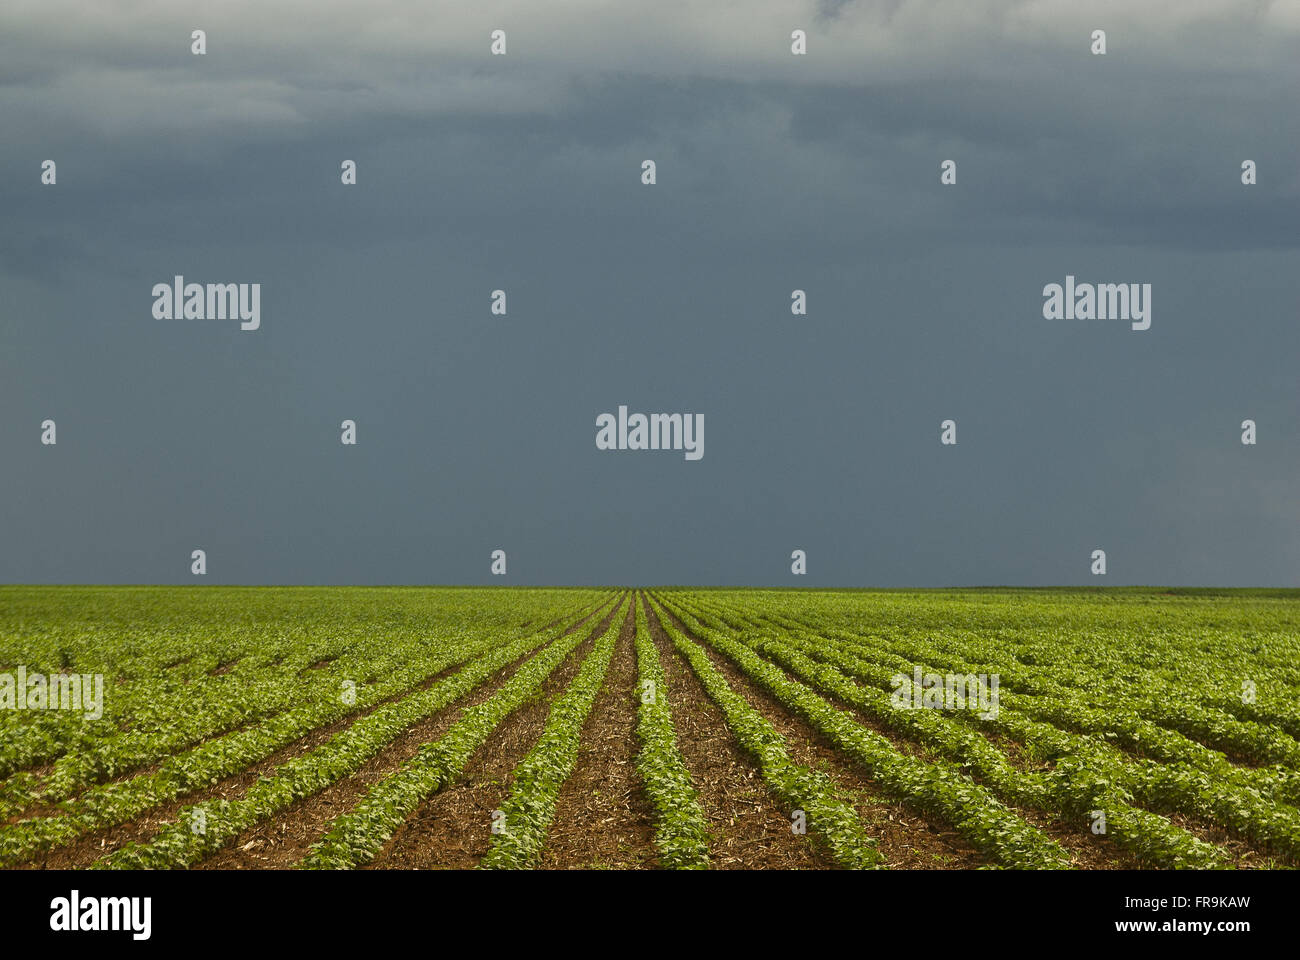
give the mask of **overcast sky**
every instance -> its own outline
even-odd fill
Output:
[[[253,3],[10,3],[0,17],[0,582],[190,583],[190,551],[206,550],[209,583],[488,583],[491,550],[506,550],[509,583],[881,585],[1042,584],[1300,585],[1300,110],[1300,2],[843,2]],[[151,287],[179,273],[191,282],[260,282],[261,329],[244,333],[233,320],[155,320]],[[623,404],[634,412],[703,413],[706,454],[597,450],[595,417]],[[1070,275],[1082,282],[1152,284],[1152,328],[1134,332],[1125,320],[1044,320],[1042,287]],[[808,55],[791,56],[791,30],[807,30]],[[790,315],[793,289],[807,290],[808,316]],[[490,292],[507,291],[508,315],[490,315]],[[793,549],[807,550],[808,575],[790,575]],[[507,55],[489,55],[490,32],[506,30]],[[357,421],[357,446],[340,444],[341,420]],[[957,421],[957,446],[939,444],[943,419]],[[190,54],[192,29],[207,31],[207,55]],[[1107,551],[1107,577],[1088,572],[1096,548]],[[340,184],[341,161],[357,161],[357,185]],[[1092,30],[1106,30],[1107,55],[1090,53]],[[1239,442],[1246,418],[1259,424],[1255,447]],[[40,444],[44,419],[57,421],[57,445]],[[939,183],[945,159],[957,161],[957,185]],[[40,183],[45,159],[57,161],[57,184]],[[657,162],[656,185],[639,182],[645,159]],[[1245,159],[1257,163],[1258,184],[1241,185]]]

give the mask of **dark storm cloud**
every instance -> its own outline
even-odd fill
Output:
[[[1294,368],[1300,133],[1294,111],[1296,15],[1284,4],[1113,5],[866,3],[720,8],[592,5],[558,16],[522,7],[475,15],[394,3],[347,13],[223,5],[214,17],[180,16],[167,4],[115,19],[4,16],[0,53],[2,323],[0,581],[186,582],[190,549],[207,549],[211,582],[465,582],[486,580],[491,549],[509,551],[511,582],[786,583],[791,548],[809,550],[809,584],[1082,583],[1093,547],[1108,549],[1111,582],[1294,584],[1300,561],[1293,479],[1300,464]],[[220,321],[154,321],[149,289],[179,272],[192,280],[262,282],[264,328],[252,334]],[[1145,334],[1113,321],[1043,321],[1041,287],[1070,273],[1082,280],[1153,283],[1154,321]],[[633,410],[704,413],[706,457],[596,451],[595,416],[625,403]],[[488,58],[487,31],[508,28],[510,55]],[[809,29],[807,63],[788,55],[792,27]],[[1260,445],[1242,447],[1237,426],[1248,416],[1260,424]],[[189,56],[189,29],[208,29],[209,55]],[[938,445],[940,419],[959,421],[958,447]],[[488,316],[488,293],[507,289],[509,316]],[[1088,33],[1108,28],[1108,56],[1088,55]],[[809,317],[789,316],[793,288],[809,291]],[[358,447],[337,443],[342,418],[358,421]],[[939,187],[938,163],[958,161],[958,186]],[[38,424],[57,419],[59,445],[40,447]],[[358,161],[358,187],[338,184],[342,159]],[[37,182],[47,156],[60,163],[56,188]],[[1259,163],[1260,185],[1239,185],[1244,158]],[[656,187],[638,184],[644,158],[659,163]]]

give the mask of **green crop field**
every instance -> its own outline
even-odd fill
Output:
[[[1300,864],[1300,590],[1039,590],[831,591],[746,589],[99,587],[0,587],[0,866],[42,868],[940,868],[1289,868]]]

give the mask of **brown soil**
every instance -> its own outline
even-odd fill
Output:
[[[250,773],[260,773],[322,743],[334,733],[388,703],[394,702],[430,686],[461,668],[465,664],[454,664],[426,677],[417,683],[359,711],[347,715],[327,725],[314,729],[297,740],[280,748],[263,760],[226,780],[240,780]],[[278,716],[282,710],[257,719],[211,733],[180,749],[186,751],[196,749],[212,741],[237,734],[249,728]],[[155,762],[129,770],[105,780],[86,785],[74,794],[74,798],[94,787],[127,781],[152,774],[159,769],[162,763]],[[63,809],[59,803],[42,803],[26,809],[11,817],[7,822],[12,823],[24,819],[61,815]],[[170,804],[177,809],[193,802],[194,792]],[[227,781],[223,780],[210,790],[201,791],[206,795],[219,796]]]
[[[255,869],[291,867],[303,858],[311,846],[325,834],[334,818],[354,808],[374,783],[397,771],[426,744],[439,739],[462,714],[463,709],[483,702],[495,693],[536,651],[518,659],[459,701],[449,705],[433,716],[410,727],[351,776],[344,778],[315,794],[299,801],[277,815],[273,822],[259,824],[246,831],[229,845],[197,866],[201,869]],[[565,636],[580,628],[585,618],[566,630]],[[612,610],[601,620],[602,626],[613,618]]]
[[[409,816],[368,868],[379,869],[469,869],[475,867],[489,848],[493,815],[508,794],[516,767],[542,735],[553,699],[566,689],[580,668],[582,661],[615,617],[616,606],[545,681],[540,692],[502,722],[483,745],[472,756],[456,782],[441,789]]]
[[[1143,864],[1127,851],[1106,837],[1093,835],[1086,824],[1079,828],[1060,817],[1036,810],[1007,804],[1019,817],[1037,828],[1068,851],[1075,867],[1083,869],[1143,869]],[[819,691],[819,695],[838,708],[851,714],[856,722],[886,738],[900,753],[924,761],[943,761],[942,755],[912,740],[903,739],[894,731],[836,697]],[[986,737],[1007,755],[1010,762],[1026,771],[1049,768],[1051,764],[1041,764],[1023,755],[1021,745],[1004,737]],[[771,700],[724,658],[700,641],[716,664],[744,682],[759,696]],[[808,728],[823,746],[835,752],[835,747],[821,742],[820,735]],[[771,701],[775,709],[786,710],[779,703]],[[969,845],[959,838],[958,843],[969,849]],[[977,777],[972,777],[978,784],[983,782]],[[682,623],[674,618],[680,629]],[[695,636],[686,628],[687,635]]]
[[[1252,841],[1228,830],[1223,826],[1182,814],[1171,814],[1160,811],[1151,811],[1167,818],[1170,822],[1206,842],[1217,846],[1226,853],[1237,869],[1293,868],[1297,865],[1283,854],[1271,852]]]
[[[685,661],[680,658],[662,628],[652,606],[643,595],[651,635],[660,654],[679,747],[711,835],[710,866],[716,869],[814,869],[832,866],[805,837],[793,833],[790,816],[779,799],[769,794],[756,765],[742,750],[726,725],[723,717]]]
[[[542,868],[631,868],[652,865],[656,854],[653,842],[654,812],[646,796],[635,762],[640,745],[635,731],[638,702],[634,612],[629,607],[604,684],[585,723],[575,766],[561,791],[541,863]]]
[[[387,703],[398,700],[424,689],[462,668],[461,663],[447,667],[411,688],[311,732],[298,740],[279,749],[263,760],[209,788],[193,792],[145,811],[130,822],[91,833],[70,844],[48,852],[24,865],[31,868],[62,869],[83,867],[129,842],[147,843],[160,829],[174,821],[183,807],[210,800],[239,798],[260,777],[286,761],[320,746],[336,733]],[[526,657],[513,663],[488,684],[502,682]],[[567,633],[580,628],[596,611],[592,611],[568,628]],[[446,710],[454,710],[457,704],[452,704]]]
[[[678,743],[711,833],[710,864],[715,869],[829,869],[837,867],[814,837],[794,834],[786,805],[771,793],[687,662],[676,651],[662,627],[670,622],[697,642],[734,691],[776,727],[794,761],[828,775],[852,803],[890,868],[975,868],[993,862],[945,824],[889,796],[874,779],[800,717],[781,704],[646,594],[632,593],[633,601],[643,603],[664,670]],[[655,813],[647,799],[635,760],[642,745],[636,731],[639,690],[635,650],[635,620],[629,613],[623,621],[608,672],[583,728],[574,769],[561,789],[540,866],[547,869],[655,868]],[[626,594],[577,613],[564,634],[583,631],[583,640],[548,677],[535,696],[506,718],[470,759],[458,780],[428,798],[401,826],[370,867],[386,869],[473,868],[489,849],[493,811],[504,805],[518,765],[540,737],[554,700],[572,681],[597,638],[613,621]],[[443,736],[465,708],[491,697],[535,651],[498,671],[474,691],[404,731],[358,771],[245,832],[197,867],[204,869],[263,869],[295,866],[341,813],[352,810],[374,783],[400,769],[422,746]],[[307,734],[244,771],[145,812],[130,823],[98,831],[24,864],[22,868],[80,868],[129,842],[147,842],[190,805],[216,799],[234,800],[286,761],[314,749],[384,704],[375,704]],[[1013,806],[1015,813],[1065,848],[1079,869],[1143,869],[1145,865],[1104,835],[1050,813]],[[1238,869],[1295,866],[1288,859],[1217,825],[1190,816],[1164,814],[1174,824],[1224,851]],[[937,750],[891,730],[832,695],[821,696],[888,741],[904,755],[921,760],[943,760]],[[1052,768],[1028,755],[1020,742],[977,730],[1023,773]],[[766,618],[709,611],[738,632],[769,627]],[[464,667],[458,663],[382,701],[389,704],[427,688]],[[62,815],[59,805],[44,803],[5,820]],[[196,679],[230,673],[242,662],[236,658],[196,672]],[[559,629],[565,618],[539,628],[544,618],[534,617],[519,626],[536,630]],[[299,677],[330,666],[335,658],[326,657],[299,669]],[[158,769],[152,763],[112,779],[124,782]],[[252,724],[245,723],[195,742],[213,741]],[[27,771],[41,777],[53,768],[48,762]]]
[[[321,730],[334,731],[387,703],[429,686],[458,669],[460,665],[453,665],[386,699]],[[216,739],[237,733],[278,714],[282,711],[275,711],[264,717],[213,731],[179,749],[191,750]],[[36,817],[61,815],[62,810],[58,803],[41,803],[18,811],[4,821],[5,825]],[[73,798],[89,787],[129,780],[155,772],[160,764],[156,762],[132,768],[104,780],[95,781],[73,794]],[[37,778],[38,782],[55,768],[51,761],[34,766],[15,770],[10,776],[25,773]],[[609,603],[605,600],[592,608],[565,632],[574,630]],[[213,675],[225,673],[239,663],[238,658],[207,672]],[[306,671],[324,667],[338,658],[331,656],[299,671],[300,676]],[[540,633],[557,627],[564,618],[558,618],[533,632]],[[194,659],[192,654],[164,668],[169,669],[185,664]],[[299,743],[306,743],[317,737],[319,730],[307,734]],[[278,666],[286,656],[282,655],[267,663],[269,667]],[[125,719],[119,726],[122,731],[130,730],[132,723]],[[272,757],[258,765],[283,762]],[[362,679],[363,683],[372,682],[374,674]],[[286,751],[293,750],[297,744],[291,744],[282,749]],[[117,683],[123,683],[125,678],[118,676]]]
[[[750,681],[740,670],[698,638],[670,612],[660,608],[685,635],[695,640],[727,680],[729,685],[770,722],[785,739],[788,752],[794,761],[829,775],[845,794],[852,797],[868,832],[877,839],[879,849],[889,867],[898,869],[961,868],[975,867],[989,863],[988,859],[949,826],[934,822],[914,812],[904,804],[885,795],[869,776],[854,766],[818,733]]]

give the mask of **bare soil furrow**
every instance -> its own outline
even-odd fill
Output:
[[[630,868],[652,866],[656,855],[653,840],[654,813],[647,799],[636,765],[638,742],[636,735],[637,683],[634,610],[629,608],[606,679],[583,729],[579,754],[574,768],[561,791],[541,863],[543,868]]]
[[[200,869],[286,868],[295,865],[325,832],[334,818],[353,808],[373,784],[399,769],[427,743],[437,740],[460,716],[464,709],[482,702],[494,694],[527,660],[536,655],[535,650],[517,659],[467,696],[411,727],[353,774],[340,780],[324,790],[298,801],[269,823],[262,823],[246,831],[230,845],[196,866]],[[614,616],[611,610],[595,629],[602,631]],[[581,628],[587,617],[565,630],[565,636]]]
[[[989,861],[948,825],[934,822],[885,794],[872,779],[846,759],[815,730],[755,685],[729,660],[698,638],[669,611],[664,611],[676,627],[700,645],[734,690],[770,721],[785,738],[790,755],[796,762],[827,773],[856,800],[855,807],[871,833],[877,838],[880,851],[891,868],[932,869],[983,866]]]
[[[726,725],[721,713],[663,631],[652,605],[647,604],[646,611],[650,633],[658,648],[666,678],[679,747],[712,835],[710,867],[717,869],[818,869],[834,867],[832,862],[813,847],[806,837],[793,833],[790,815],[767,789],[756,765],[742,750]]]
[[[443,788],[423,803],[399,828],[367,869],[473,869],[489,847],[494,814],[509,789],[512,772],[541,736],[553,699],[568,686],[597,639],[607,629],[618,609],[617,605],[545,681],[538,694],[504,721],[470,759],[455,782]]]
[[[337,733],[383,706],[431,686],[461,668],[463,664],[454,664],[425,679],[421,683],[320,728],[277,750],[261,761],[209,787],[153,807],[126,823],[91,833],[73,843],[51,850],[42,857],[24,864],[23,868],[62,869],[83,867],[129,842],[147,843],[162,827],[174,821],[182,808],[210,800],[236,799],[261,777],[288,760],[306,753],[324,743]],[[527,657],[518,659],[490,682],[494,684],[504,681]],[[566,634],[579,628],[598,612],[593,610],[568,628]]]

